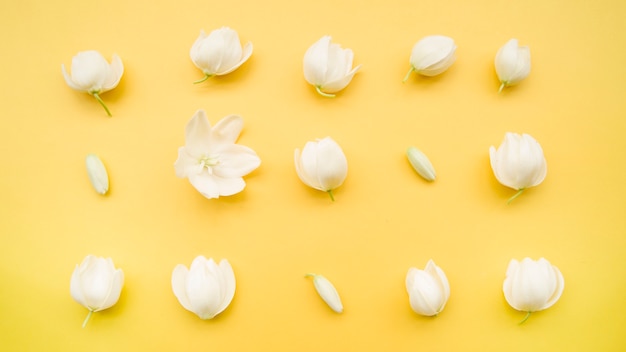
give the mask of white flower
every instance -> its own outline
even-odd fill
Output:
[[[109,187],[109,183],[108,174],[106,169],[104,165],[97,155],[93,154],[89,154],[86,158],[86,166],[88,174],[89,179],[96,192],[102,195],[107,194]]]
[[[225,75],[235,70],[248,60],[252,53],[253,49],[253,45],[249,42],[242,48],[237,31],[227,27],[223,27],[213,31],[208,36],[202,31],[190,50],[190,56],[195,66],[202,70],[205,76],[194,83],[200,83],[215,75]]]
[[[413,71],[425,76],[433,76],[441,74],[445,71],[455,62],[456,58],[455,54],[456,46],[453,39],[449,37],[440,35],[433,35],[424,37],[414,45],[411,55],[410,60],[411,67],[409,71],[406,75],[403,81],[407,80]]]
[[[408,160],[417,173],[421,176],[428,181],[434,181],[436,176],[435,170],[430,161],[425,154],[418,149],[414,147],[409,147],[406,152]]]
[[[511,39],[502,47],[498,51],[495,58],[495,69],[501,83],[499,88],[499,92],[504,88],[518,83],[529,75],[531,63],[530,62],[530,50],[528,46],[518,46],[518,39]]]
[[[519,191],[508,201],[510,202],[518,196],[527,188],[539,185],[545,178],[547,171],[546,161],[541,146],[534,138],[527,134],[519,134],[507,132],[504,140],[497,150],[494,146],[490,146],[490,156],[491,166],[498,181],[502,184]]]
[[[211,319],[226,309],[231,302],[234,296],[236,285],[234,273],[230,264],[226,259],[222,259],[218,266],[212,258],[207,260],[204,256],[199,256],[194,259],[189,269],[181,264],[177,265],[174,270],[172,276],[172,286],[174,294],[183,307],[197,315],[202,319]]]
[[[406,277],[406,288],[409,295],[411,308],[418,314],[426,316],[433,316],[439,314],[444,308],[450,296],[450,287],[445,273],[431,260],[429,260],[424,270],[420,270],[415,268],[410,268]]]
[[[308,273],[305,277],[313,277],[313,281],[315,289],[323,300],[331,309],[337,313],[342,313],[343,307],[341,300],[337,291],[332,283],[327,279],[324,276],[312,273]]]
[[[256,169],[260,164],[260,159],[252,149],[235,143],[243,127],[243,121],[242,117],[235,115],[226,116],[212,128],[204,111],[199,109],[188,123],[185,132],[185,146],[179,148],[178,158],[174,165],[177,177],[188,178],[190,182],[201,194],[209,199],[232,195],[238,193],[244,189],[245,183],[242,177]]]
[[[93,312],[97,312],[108,308],[116,304],[120,296],[124,281],[124,275],[122,269],[116,269],[111,258],[96,257],[92,255],[88,255],[80,265],[77,265],[72,275],[70,285],[70,292],[73,299],[90,311],[83,323],[84,328]]]
[[[301,181],[310,187],[327,192],[334,201],[333,190],[342,185],[347,175],[347,160],[340,146],[330,137],[307,142],[302,151],[295,149],[294,156],[296,171]]]
[[[345,88],[350,83],[355,73],[360,69],[361,65],[352,68],[354,54],[351,49],[342,49],[340,45],[331,43],[331,36],[323,36],[306,51],[304,58],[304,76],[307,82],[314,86],[319,94],[328,97],[334,97],[335,95],[329,93],[335,93]]]
[[[99,52],[91,50],[78,53],[72,60],[71,71],[71,77],[67,72],[64,64],[62,64],[62,72],[67,84],[73,89],[91,94],[104,108],[108,116],[112,115],[100,97],[101,94],[114,88],[118,85],[124,71],[123,63],[118,55],[113,54],[111,65]]]
[[[564,288],[564,279],[558,268],[542,257],[537,261],[525,257],[521,262],[514,259],[510,261],[503,286],[504,295],[506,300],[510,306],[517,310],[527,312],[526,317],[519,323],[523,323],[530,315],[530,313],[543,310],[548,308],[555,304],[561,296]]]

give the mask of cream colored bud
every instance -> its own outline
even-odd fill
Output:
[[[327,279],[321,275],[310,273],[304,277],[313,277],[313,282],[316,290],[325,303],[327,303],[330,308],[337,313],[342,313],[343,309],[343,306],[338,293],[333,284]]]
[[[109,187],[109,183],[108,174],[106,169],[104,165],[97,155],[93,154],[89,154],[86,158],[86,166],[90,182],[98,194],[105,195],[108,191]]]
[[[428,181],[434,181],[436,177],[436,173],[432,164],[425,154],[418,149],[414,147],[409,147],[406,152],[408,160],[417,173],[421,176]]]

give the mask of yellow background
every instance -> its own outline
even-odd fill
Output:
[[[626,349],[626,137],[626,2],[614,0],[588,1],[444,1],[196,1],[61,1],[25,0],[0,3],[0,37],[2,45],[0,215],[0,344],[5,351],[503,351],[620,351]],[[226,114],[242,114],[246,123],[239,142],[256,150],[263,163],[245,179],[248,187],[237,196],[205,200],[185,179],[175,178],[173,164],[184,141],[184,126],[197,109],[205,109],[213,125]],[[238,286],[232,305],[213,321],[203,321],[181,307],[171,291],[170,278],[175,264],[188,265],[199,254],[232,262]],[[563,296],[552,308],[532,315],[524,325],[517,325],[524,315],[506,305],[501,287],[510,258],[544,257],[560,268],[566,280]],[[505,201],[515,192],[497,183],[489,166],[488,148],[500,144],[506,131],[531,134],[542,144],[548,163],[547,180],[507,206]],[[88,253],[112,258],[127,276],[118,305],[94,315],[85,329],[80,326],[88,311],[73,301],[69,293],[70,274]],[[325,34],[355,53],[355,63],[364,65],[349,86],[334,99],[319,97],[303,78],[302,59],[307,48]],[[309,140],[330,136],[344,148],[350,173],[332,203],[326,194],[304,187],[294,171],[293,150]],[[202,74],[190,61],[189,50],[202,28],[207,32],[225,25],[237,29],[242,41],[254,43],[253,57],[234,73],[193,86]],[[107,59],[117,52],[126,66],[120,86],[102,96],[114,115],[111,119],[91,96],[69,89],[60,71],[78,51],[98,49]],[[403,282],[409,266],[422,268],[431,257],[448,274],[452,297],[439,317],[422,318],[411,311]],[[456,39],[458,59],[448,72],[434,78],[413,77],[402,85],[412,46],[420,37],[440,33]],[[513,36],[532,49],[532,73],[524,82],[499,94],[493,61],[497,49]],[[108,168],[112,188],[106,197],[96,194],[89,184],[83,161],[87,153],[97,153]],[[346,310],[337,316],[317,296],[306,272],[322,273],[336,285]],[[417,176],[403,155],[411,144],[427,153],[439,177],[432,185]]]

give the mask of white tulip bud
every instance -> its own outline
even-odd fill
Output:
[[[491,166],[497,180],[502,184],[519,191],[507,201],[510,202],[520,195],[527,188],[537,186],[545,179],[547,171],[547,166],[543,151],[539,143],[531,136],[527,134],[518,134],[509,132],[505,134],[505,138],[501,145],[497,149],[493,146],[490,147],[490,156]]]
[[[502,47],[498,51],[495,58],[495,69],[501,83],[499,89],[499,93],[504,88],[518,83],[529,75],[531,66],[530,59],[530,50],[528,46],[518,46],[518,39],[511,39]]]
[[[430,161],[425,154],[418,149],[414,147],[409,147],[406,153],[409,161],[415,171],[427,181],[434,181],[436,176],[435,171]]]
[[[120,296],[124,281],[124,275],[122,269],[116,269],[111,258],[96,257],[92,255],[88,255],[80,265],[77,265],[72,275],[70,285],[70,292],[73,299],[90,311],[83,323],[83,329],[93,313],[106,309],[116,304]]]
[[[447,70],[456,60],[456,46],[453,39],[449,37],[440,35],[434,35],[425,37],[416,43],[413,48],[410,59],[411,68],[405,77],[403,81],[407,80],[412,72],[427,76],[435,76],[440,74]]]
[[[238,34],[235,30],[227,27],[223,27],[213,31],[207,36],[203,30],[190,49],[190,56],[195,66],[201,70],[205,76],[194,83],[200,83],[215,75],[224,75],[234,71],[250,58],[253,50],[253,45],[249,41],[242,49]]]
[[[91,50],[91,51],[80,52],[72,58],[71,75],[67,73],[64,63],[62,66],[62,73],[67,84],[73,89],[91,94],[102,106],[105,110],[108,116],[112,116],[108,108],[100,97],[101,94],[114,88],[118,85],[124,71],[124,67],[119,55],[113,54],[111,64],[109,64],[103,56],[99,52]]]
[[[226,309],[230,304],[234,296],[236,285],[234,273],[232,267],[226,259],[222,259],[218,266],[212,258],[207,260],[204,256],[199,256],[194,259],[189,269],[181,264],[177,265],[173,271],[171,283],[174,294],[184,308],[192,312],[197,315],[202,319],[211,319]]]
[[[424,270],[414,268],[410,268],[406,277],[406,288],[409,295],[411,308],[418,314],[426,316],[434,316],[440,313],[444,308],[450,296],[450,288],[449,283],[445,274],[432,260],[429,260]]]
[[[313,281],[315,289],[323,300],[331,309],[337,313],[342,313],[343,307],[341,300],[337,291],[331,282],[323,276],[317,274],[309,273],[304,277],[313,277]]]
[[[334,140],[329,137],[313,141],[307,142],[302,151],[295,149],[294,157],[295,161],[296,171],[302,182],[312,188],[327,192],[334,201],[334,197],[332,191],[342,185],[347,175],[347,160],[340,146]]]
[[[320,95],[328,97],[334,97],[335,95],[330,93],[335,93],[345,88],[351,81],[353,77],[360,67],[360,65],[352,68],[354,54],[351,49],[342,49],[340,45],[331,43],[331,36],[324,36],[310,47],[305,53],[303,65],[305,78],[308,83],[314,86]]]
[[[98,194],[104,195],[108,192],[109,186],[109,180],[107,171],[104,165],[97,155],[93,154],[89,154],[86,158],[86,167],[89,179],[93,187]]]
[[[526,316],[520,323],[526,321],[532,312],[540,311],[548,308],[555,304],[561,296],[564,289],[564,279],[559,269],[551,264],[548,260],[541,258],[536,261],[529,258],[525,258],[520,262],[514,259],[511,260],[507,269],[506,276],[503,286],[504,295],[506,300],[510,306],[517,310],[527,312]]]

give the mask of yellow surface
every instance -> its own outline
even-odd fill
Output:
[[[0,231],[0,346],[6,351],[570,351],[621,351],[626,349],[626,160],[626,48],[625,1],[336,1],[75,1],[4,1],[0,6],[2,84],[0,88],[1,118]],[[262,160],[262,166],[246,178],[247,188],[237,196],[206,200],[184,179],[175,178],[173,164],[184,141],[184,126],[197,109],[205,109],[212,123],[233,112],[246,119],[240,143],[255,149]],[[232,305],[213,321],[203,321],[181,307],[171,291],[170,278],[175,264],[188,264],[199,254],[232,262],[238,285]],[[509,259],[546,256],[565,276],[565,291],[557,305],[517,325],[524,315],[506,305],[501,288]],[[496,182],[489,165],[488,148],[501,142],[506,131],[530,133],[543,145],[548,164],[547,180],[507,206],[506,201],[514,192]],[[118,305],[94,315],[85,330],[80,327],[87,311],[70,298],[69,282],[74,266],[88,254],[110,257],[125,271],[126,282]],[[364,65],[351,84],[335,99],[320,98],[302,77],[302,57],[307,48],[324,34],[355,52],[355,63]],[[332,203],[326,194],[305,187],[294,173],[293,150],[309,140],[329,135],[341,144],[349,161],[349,176]],[[208,32],[225,24],[237,30],[243,42],[254,42],[252,59],[230,75],[193,85],[203,74],[190,62],[189,49],[202,28]],[[92,97],[69,89],[59,68],[81,50],[121,55],[126,70],[119,87],[103,96],[114,116],[110,119]],[[446,309],[436,318],[419,317],[411,311],[403,282],[409,266],[423,267],[431,257],[448,275],[452,293]],[[439,33],[456,39],[458,59],[448,72],[436,78],[412,78],[402,85],[411,48],[418,38]],[[498,95],[493,59],[498,48],[513,36],[532,49],[532,71],[528,79]],[[91,189],[83,163],[87,153],[97,153],[109,168],[111,192],[104,198]],[[345,314],[335,315],[316,294],[306,272],[322,273],[336,285],[345,306]],[[404,150],[413,144],[427,153],[439,177],[432,185],[420,179],[405,160]]]

